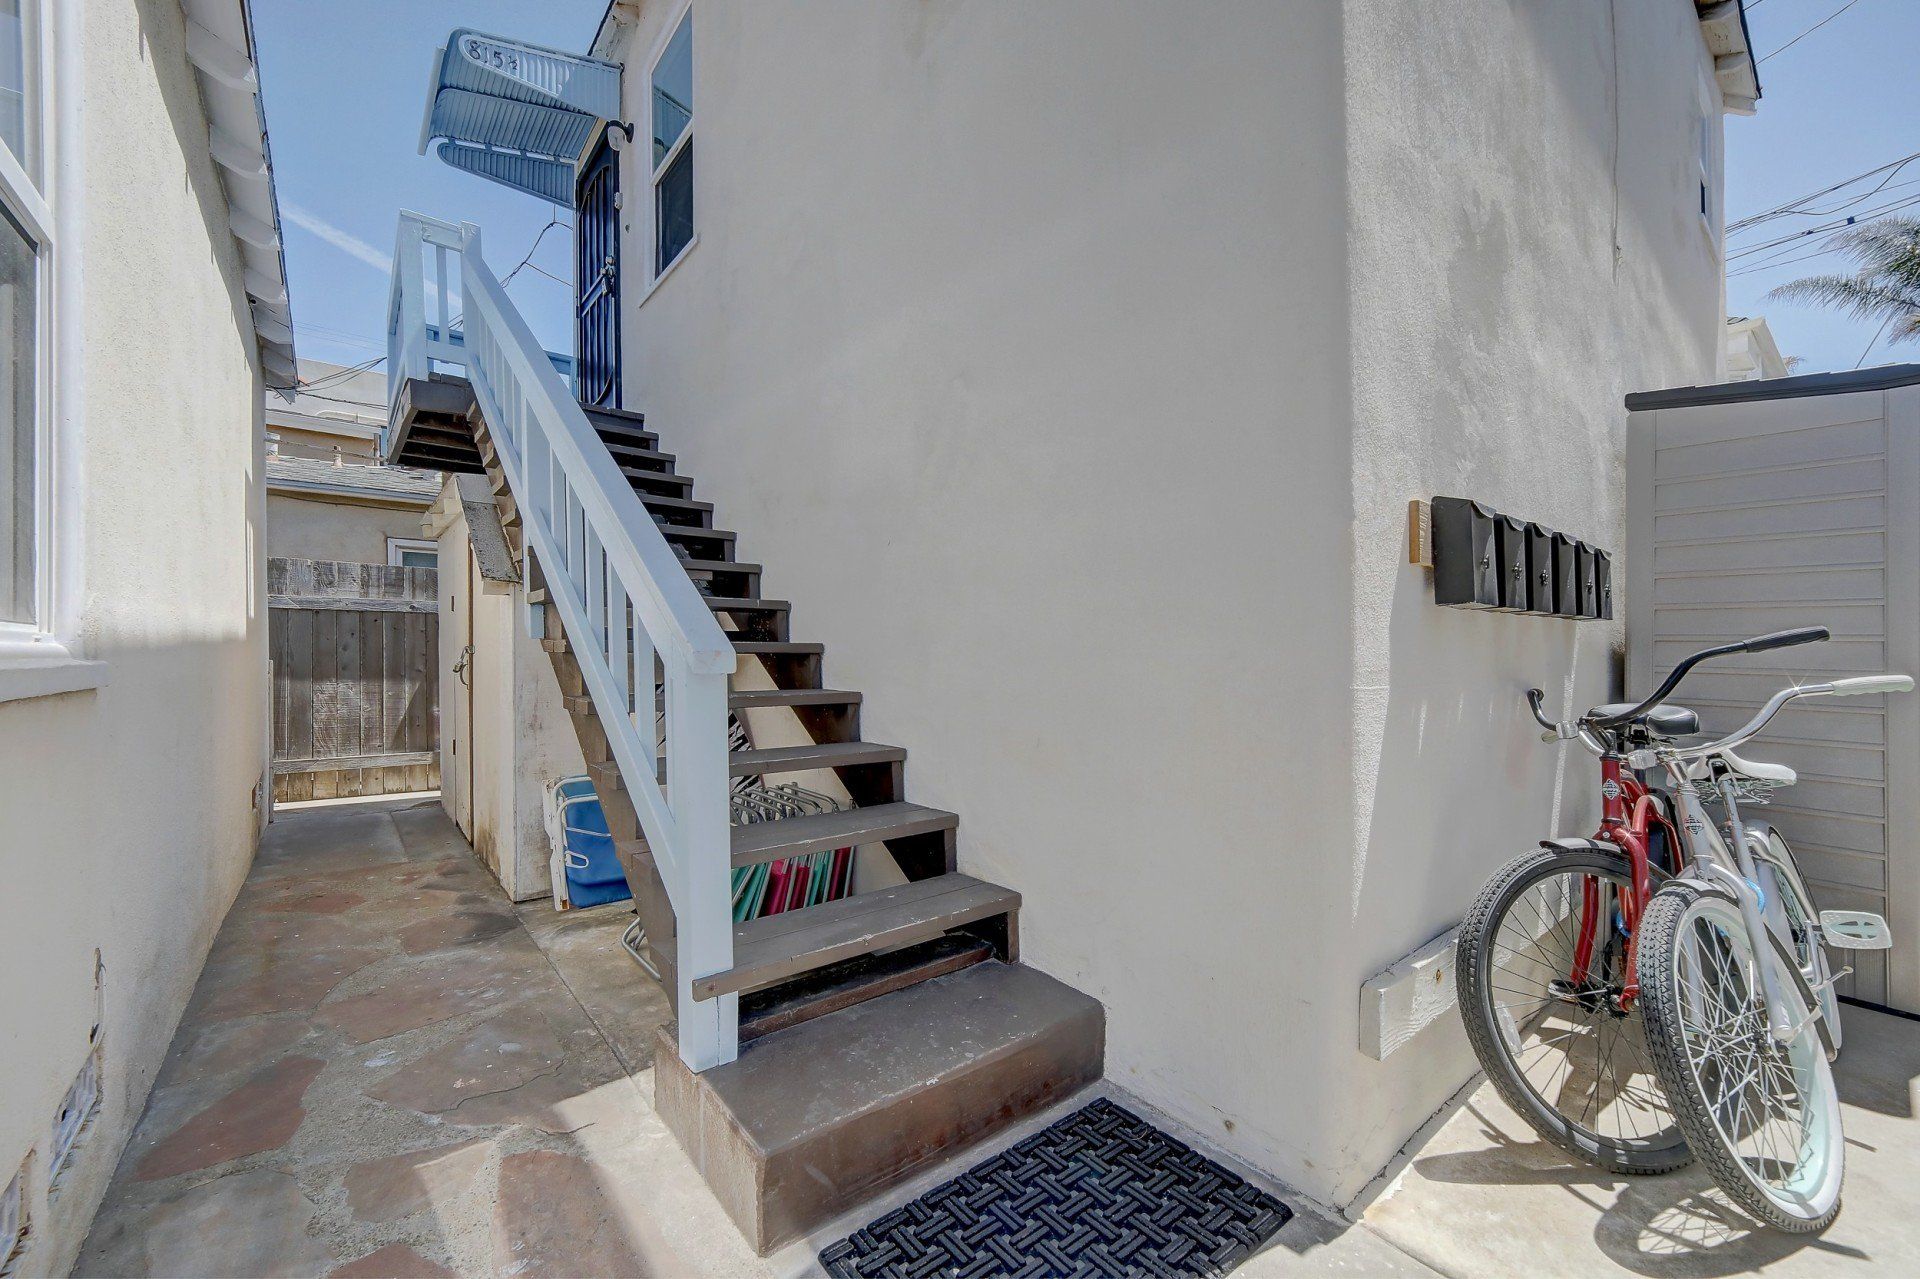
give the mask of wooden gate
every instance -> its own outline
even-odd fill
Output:
[[[273,558],[268,561],[269,631],[273,676],[274,797],[276,802],[427,790],[438,788],[438,607],[436,570],[353,563]]]

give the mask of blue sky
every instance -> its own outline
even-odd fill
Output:
[[[384,312],[397,214],[401,207],[483,226],[486,258],[501,275],[519,263],[553,213],[551,206],[416,154],[431,56],[457,25],[583,51],[605,9],[605,0],[253,0],[299,354],[353,364],[384,353]],[[570,288],[526,269],[508,287],[542,341],[555,350],[570,351]],[[561,226],[548,231],[532,262],[563,280],[570,279],[571,232]]]
[[[583,50],[606,5],[602,0],[254,0],[300,352],[350,364],[379,354],[395,215],[403,207],[484,226],[487,258],[502,274],[519,263],[553,213],[551,207],[415,154],[430,57],[456,24]],[[1752,39],[1763,58],[1838,11],[1838,16],[1760,66],[1765,96],[1756,118],[1727,118],[1727,213],[1730,221],[1771,208],[1920,150],[1920,79],[1912,64],[1920,43],[1920,2],[1900,0],[1842,0],[1748,0]],[[1765,301],[1765,291],[1797,275],[1840,268],[1832,255],[1750,269],[1769,253],[1730,258],[1729,312],[1766,315],[1785,354],[1803,356],[1805,371],[1854,368],[1876,328],[1815,309]],[[571,349],[568,287],[527,269],[509,287],[540,337],[553,349]],[[570,276],[570,231],[548,230],[532,263],[565,281]],[[1781,218],[1732,237],[1729,254],[1823,219]],[[1920,192],[1918,161],[1856,210]],[[1880,343],[1865,360],[1869,364],[1920,358],[1920,347]],[[1865,190],[1857,185],[1812,206],[1820,209]]]
[[[1920,48],[1920,4],[1910,0],[1857,0],[1842,13],[1846,0],[1747,0],[1751,42],[1765,60],[1759,67],[1764,94],[1756,117],[1727,119],[1727,216],[1731,223],[1920,151],[1920,78],[1913,61]],[[1855,368],[1878,327],[1819,309],[1765,300],[1766,291],[1802,275],[1849,272],[1846,260],[1830,253],[1812,257],[1825,236],[1805,236],[1806,248],[1782,253],[1788,260],[1753,269],[1776,253],[1740,251],[1834,218],[1782,217],[1729,237],[1728,309],[1734,315],[1765,315],[1784,354],[1804,357],[1799,372]],[[1845,211],[1852,214],[1920,194],[1920,160],[1893,176],[1888,188]],[[1882,339],[1866,357],[1866,365],[1920,360],[1920,344],[1889,345]],[[1824,210],[1865,192],[1886,174],[1809,204]],[[1811,32],[1771,58],[1767,57],[1803,32]],[[1903,212],[1920,217],[1920,205]],[[1825,26],[1809,29],[1838,12]]]

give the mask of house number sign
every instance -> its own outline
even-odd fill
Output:
[[[469,37],[462,42],[462,51],[469,60],[479,66],[517,76],[520,72],[520,54],[515,50],[477,37]]]

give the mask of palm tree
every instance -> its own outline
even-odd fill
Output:
[[[1920,337],[1920,218],[1887,217],[1839,232],[1827,243],[1861,266],[1854,275],[1819,275],[1796,280],[1770,291],[1768,298],[1827,305],[1863,320],[1881,320],[1883,329],[1890,327],[1893,341]]]

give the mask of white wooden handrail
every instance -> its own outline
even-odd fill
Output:
[[[542,566],[550,607],[556,608],[677,918],[678,1043],[682,1058],[695,1071],[732,1060],[737,1054],[737,995],[696,1001],[691,983],[732,967],[727,710],[728,677],[738,662],[730,642],[655,523],[482,257],[479,228],[402,213],[387,335],[394,412],[407,379],[428,377],[436,364],[458,367],[469,380],[519,512],[527,544]],[[457,257],[459,317],[450,314],[449,256]],[[656,729],[655,679],[665,688],[664,735]],[[425,247],[436,250],[433,279],[426,274]]]

